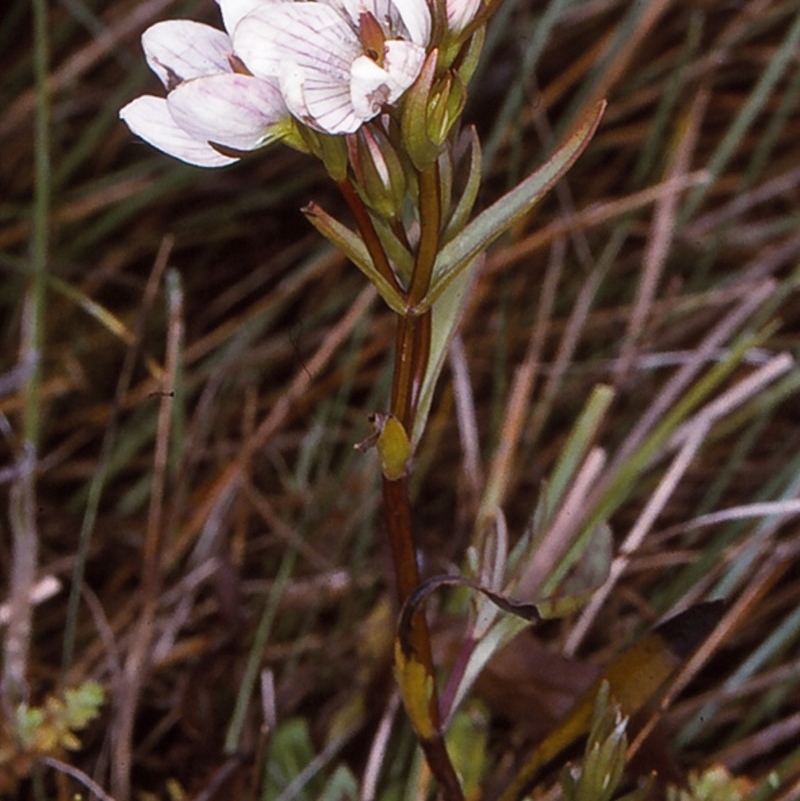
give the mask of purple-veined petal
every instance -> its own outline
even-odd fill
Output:
[[[426,57],[426,52],[424,48],[411,42],[399,40],[391,40],[384,43],[383,65],[390,78],[391,93],[389,99],[390,103],[397,100],[414,82],[419,74]]]
[[[351,82],[350,86],[351,100],[355,112],[364,122],[378,114],[384,104],[396,101],[416,79],[425,58],[424,49],[410,42],[395,40],[386,42],[384,46],[383,68],[370,58],[363,55],[354,60],[351,70]]]
[[[387,71],[370,58],[362,55],[355,60],[352,65],[350,92],[352,105],[356,115],[363,121],[368,120],[377,115],[385,103],[389,102],[392,92],[391,79]]]
[[[356,32],[359,28],[359,19],[362,12],[369,12],[381,26],[387,38],[408,38],[412,41],[423,46],[427,45],[430,37],[431,18],[429,9],[425,0],[317,0],[334,8],[347,20]]]
[[[481,0],[446,0],[446,7],[449,30],[453,33],[460,33],[472,20],[475,16],[481,3]]]
[[[216,0],[219,5],[224,25],[231,37],[240,20],[256,9],[270,2],[289,2],[292,0]]]
[[[168,109],[166,99],[146,95],[138,97],[121,109],[120,116],[132,132],[163,152],[190,164],[203,167],[220,167],[236,162],[238,159],[221,154],[205,142],[194,139],[175,122]]]
[[[211,142],[238,150],[253,150],[281,137],[276,127],[289,115],[277,85],[252,76],[232,73],[200,78],[185,82],[168,95],[167,104],[170,113],[177,124],[191,136],[202,141]]]
[[[330,6],[314,2],[266,4],[243,19],[235,30],[234,41],[237,54],[254,74],[265,77],[278,76],[284,97],[291,113],[306,124],[329,133],[348,133],[357,129],[362,122],[353,112],[350,96],[351,64],[362,52],[360,41],[346,20]]]
[[[336,10],[338,14],[348,21],[354,31],[358,31],[360,15],[365,12],[371,14],[382,27],[386,34],[395,29],[401,21],[393,6],[392,0],[317,0],[323,4],[327,5]]]
[[[398,99],[417,77],[425,57],[425,50],[412,43],[396,40],[384,44],[384,68],[366,56],[360,56],[353,62],[351,74],[351,99],[355,113],[365,121],[377,115],[384,104],[393,102]]]
[[[417,45],[425,47],[429,44],[431,32],[431,16],[427,3],[423,0],[392,0],[412,42]]]
[[[388,189],[391,187],[391,176],[386,161],[386,157],[381,149],[380,145],[371,131],[369,127],[364,127],[361,132],[363,136],[363,141],[370,155],[373,164],[383,185]]]
[[[148,64],[169,91],[183,81],[200,76],[232,71],[227,58],[232,50],[231,40],[224,32],[202,23],[188,20],[170,20],[157,23],[146,30],[142,37],[142,44]]]
[[[351,133],[357,130],[363,122],[362,118],[355,113],[351,98],[349,81],[340,80],[316,71],[308,71],[291,62],[287,62],[281,71],[280,82],[281,88],[288,107],[293,115],[302,122],[318,130],[333,134]]]
[[[323,71],[333,78],[345,82],[349,81],[350,63],[361,51],[360,43],[355,33],[342,16],[329,6],[315,2],[265,3],[240,21],[234,33],[234,50],[254,75],[267,78],[280,76],[287,62],[293,62],[304,71]]]

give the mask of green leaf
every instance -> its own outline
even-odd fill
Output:
[[[320,796],[318,801],[355,801],[359,798],[358,785],[352,773],[345,766],[339,765]]]
[[[450,284],[471,262],[474,258],[527,213],[564,174],[588,145],[601,119],[606,103],[602,101],[596,105],[575,130],[545,164],[483,212],[441,249],[434,266],[434,279],[430,291],[420,306],[420,311],[430,308],[444,292]]]
[[[443,367],[449,345],[469,295],[473,278],[482,259],[474,259],[471,263],[465,266],[450,284],[434,306],[432,312],[431,347],[426,371],[421,390],[417,413],[412,434],[412,453],[420,441],[427,421],[436,384]]]
[[[470,157],[469,174],[466,186],[449,220],[442,240],[446,242],[463,229],[473,208],[480,187],[481,177],[481,167],[482,161],[480,143],[476,131],[473,126],[469,129],[470,139]]]
[[[362,271],[391,309],[399,314],[404,314],[406,310],[403,299],[375,267],[363,240],[355,233],[326,212],[315,203],[309,203],[302,211],[311,224],[355,265]]]
[[[99,683],[92,681],[86,681],[76,688],[65,690],[66,717],[67,723],[71,729],[81,729],[88,725],[93,719],[97,717],[105,699],[103,688]]]
[[[30,707],[23,703],[18,706],[16,710],[16,722],[15,733],[25,749],[32,749],[36,743],[38,731],[44,723],[45,717],[43,710],[38,707]]]
[[[477,700],[472,700],[468,709],[458,713],[452,719],[447,736],[447,747],[452,756],[454,765],[462,781],[465,797],[470,798],[480,797],[480,786],[489,761],[489,714]]]
[[[568,766],[562,771],[561,780],[565,801],[608,801],[615,793],[625,767],[627,718],[623,718],[617,706],[611,703],[609,682],[603,680],[597,693],[588,740],[584,752],[583,764],[575,766]]]
[[[311,763],[315,755],[308,727],[307,721],[300,718],[291,718],[282,723],[272,737],[265,766],[265,781],[262,794],[262,799],[275,798]]]
[[[372,221],[379,239],[401,282],[407,285],[413,270],[414,258],[409,250],[386,223],[375,216]]]
[[[437,735],[436,725],[431,714],[431,705],[435,690],[434,677],[417,657],[409,643],[408,628],[398,632],[395,644],[395,656],[394,667],[395,679],[411,724],[420,739],[429,741]]]

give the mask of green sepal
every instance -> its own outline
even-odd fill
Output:
[[[305,126],[299,125],[297,131],[308,151],[322,161],[327,173],[335,182],[339,183],[347,177],[348,159],[347,146],[344,136],[332,135],[319,132]]]
[[[308,130],[305,126],[301,125],[294,117],[288,116],[270,128],[270,141],[280,141],[284,144],[300,152],[307,154],[314,154],[306,140],[304,132]]]
[[[454,124],[458,121],[465,106],[467,94],[464,86],[458,75],[452,72],[447,72],[433,89],[428,107],[428,113],[426,125],[429,139],[439,148],[445,143]]]
[[[443,214],[448,214],[448,210],[451,209],[454,174],[454,164],[452,152],[453,148],[446,148],[441,153],[438,160],[439,186],[440,204]]]
[[[430,291],[419,307],[423,310],[433,305],[457,275],[481,252],[526,214],[565,173],[587,146],[599,123],[606,105],[605,101],[600,101],[548,161],[516,187],[485,210],[439,251],[434,267],[434,277]]]
[[[406,151],[417,169],[421,171],[437,160],[442,148],[431,140],[428,133],[428,119],[431,90],[437,67],[438,51],[434,48],[428,55],[415,82],[405,95],[401,119],[401,130]]]

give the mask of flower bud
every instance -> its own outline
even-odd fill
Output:
[[[627,747],[626,729],[627,725],[627,718],[622,716],[617,706],[610,703],[610,686],[605,680],[601,685],[595,704],[591,728],[585,751],[583,762],[580,767],[568,768],[562,774],[562,787],[566,801],[608,801],[613,797],[624,772]]]
[[[428,109],[427,130],[430,140],[440,147],[444,144],[454,124],[458,121],[466,102],[466,90],[458,75],[452,72],[447,73],[431,93]]]
[[[367,205],[383,219],[394,220],[400,216],[407,193],[408,185],[402,163],[393,145],[382,129],[378,126],[367,125],[362,127],[351,139],[351,162],[356,178],[356,187]]]
[[[458,73],[451,70],[445,71],[443,75],[437,78],[438,51],[434,49],[428,56],[416,81],[406,95],[401,122],[403,140],[406,150],[417,168],[421,170],[436,161],[452,128],[458,120],[466,102],[466,88]]]

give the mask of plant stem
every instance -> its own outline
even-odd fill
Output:
[[[399,294],[406,294],[400,285],[389,261],[367,210],[348,177],[338,183],[338,187],[349,207],[355,219],[357,226],[375,267]]]
[[[415,313],[415,306],[427,296],[438,249],[442,220],[438,165],[434,164],[418,174],[419,189],[420,240],[407,296],[409,309],[397,323],[395,366],[393,378],[391,410],[407,432],[413,431],[421,389],[430,353],[432,316],[430,309],[422,314]],[[436,734],[419,738],[431,771],[440,785],[444,798],[448,801],[464,801],[461,785],[448,754],[441,731],[441,719],[429,633],[424,615],[413,615],[407,643],[423,667],[431,685],[428,707],[430,728]],[[403,604],[410,594],[420,583],[412,521],[407,476],[394,480],[384,477],[382,483],[386,521],[394,563],[399,603]]]
[[[408,292],[408,312],[398,323],[396,352],[392,396],[392,412],[403,425],[407,432],[413,432],[419,396],[430,356],[431,327],[432,319],[430,310],[420,315],[414,309],[426,296],[430,287],[434,263],[438,252],[442,220],[439,167],[436,162],[418,173],[419,196],[418,203],[420,226],[420,238]]]
[[[432,316],[429,309],[420,314],[415,312],[416,305],[425,298],[430,286],[434,263],[438,251],[442,220],[438,165],[434,164],[418,174],[419,196],[420,239],[408,290],[400,286],[367,210],[348,178],[338,185],[353,213],[357,226],[375,267],[397,290],[406,302],[406,312],[397,320],[395,361],[391,398],[391,412],[407,432],[413,431],[421,389],[430,353]],[[414,615],[405,644],[423,668],[431,687],[428,697],[426,728],[435,733],[431,736],[417,735],[432,773],[439,784],[445,801],[464,801],[461,785],[448,754],[441,731],[441,720],[429,632],[424,615]],[[420,582],[408,489],[408,477],[392,478],[382,475],[385,522],[392,556],[398,602],[401,607]]]
[[[420,228],[420,240],[409,290],[409,303],[412,309],[426,297],[430,288],[434,262],[438,253],[442,218],[440,188],[440,178],[438,164],[434,163],[418,173],[419,194],[418,201]]]
[[[429,311],[421,315],[416,315],[411,310],[398,320],[396,334],[395,366],[393,379],[391,407],[392,414],[401,422],[407,432],[413,431],[417,407],[430,352],[431,328],[432,317]]]

